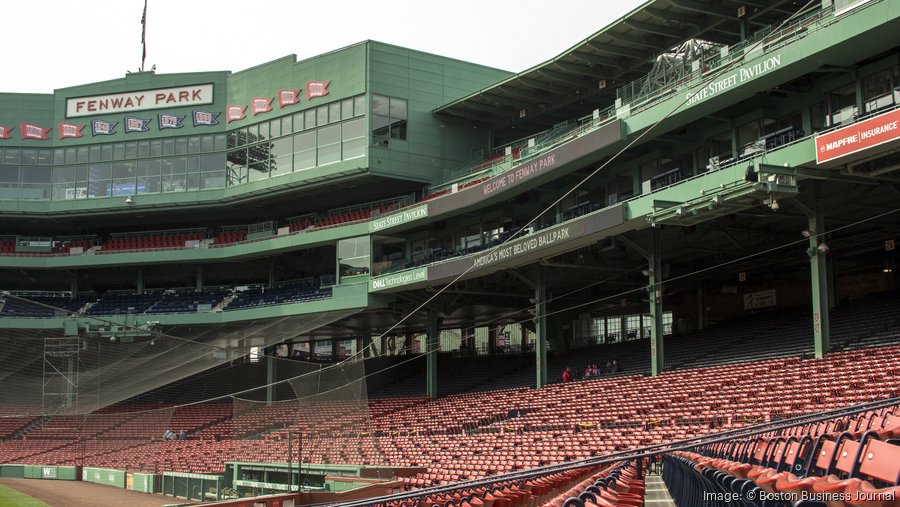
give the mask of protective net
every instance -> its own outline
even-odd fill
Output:
[[[371,402],[368,398],[364,363],[358,355],[338,364],[320,368],[308,375],[290,381],[298,401],[298,420],[289,430],[296,430],[302,438],[304,450],[301,461],[312,464],[347,463],[372,466],[372,477],[387,479],[394,475],[392,471],[380,467],[389,465],[375,437],[380,431],[373,418],[384,414],[385,401]]]
[[[8,414],[28,415],[89,414],[157,388],[247,356],[252,350],[260,350],[305,334],[317,328],[352,314],[354,310],[210,324],[162,325],[151,315],[88,316],[74,313],[65,308],[22,296],[5,294],[0,302],[3,315],[38,317],[16,319],[17,328],[0,328],[0,404]],[[40,318],[68,316],[60,326],[61,320]]]
[[[288,472],[242,473],[243,481],[282,481],[294,487],[319,487],[328,465],[343,464],[369,466],[366,477],[388,479],[393,475],[375,436],[381,431],[372,418],[395,409],[389,401],[374,406],[368,399],[365,366],[359,353],[335,365],[250,354],[295,337],[352,313],[342,312],[220,324],[163,326],[142,316],[115,318],[91,317],[8,294],[4,299],[27,312],[52,312],[54,316],[67,316],[61,329],[58,319],[16,319],[31,326],[0,330],[0,462],[94,467],[159,474],[165,471],[204,474],[223,474],[226,462],[273,463],[288,465]],[[41,326],[56,321],[50,330]]]

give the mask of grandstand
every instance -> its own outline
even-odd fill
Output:
[[[246,497],[265,505],[607,506],[612,505],[815,505],[828,492],[849,495],[828,505],[896,505],[900,486],[900,317],[896,267],[900,141],[900,0],[757,0],[652,0],[549,61],[517,74],[369,40],[303,61],[289,56],[237,72],[131,73],[120,79],[63,88],[46,95],[0,93],[0,147],[0,477],[82,480],[226,505],[246,505]],[[589,365],[599,365],[600,375],[582,377]],[[171,92],[178,102],[152,105]]]

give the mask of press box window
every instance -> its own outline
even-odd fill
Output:
[[[407,139],[407,124],[408,108],[407,101],[403,99],[372,94],[372,119],[373,139],[376,144],[383,145],[387,145],[388,139],[403,140]]]

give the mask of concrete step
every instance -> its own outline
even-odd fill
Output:
[[[677,507],[669,493],[660,475],[651,475],[647,474],[645,478],[645,492],[644,505],[648,507]]]

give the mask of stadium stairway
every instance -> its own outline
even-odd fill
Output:
[[[647,474],[645,481],[645,488],[644,507],[675,507],[676,505],[660,475],[655,475]]]

